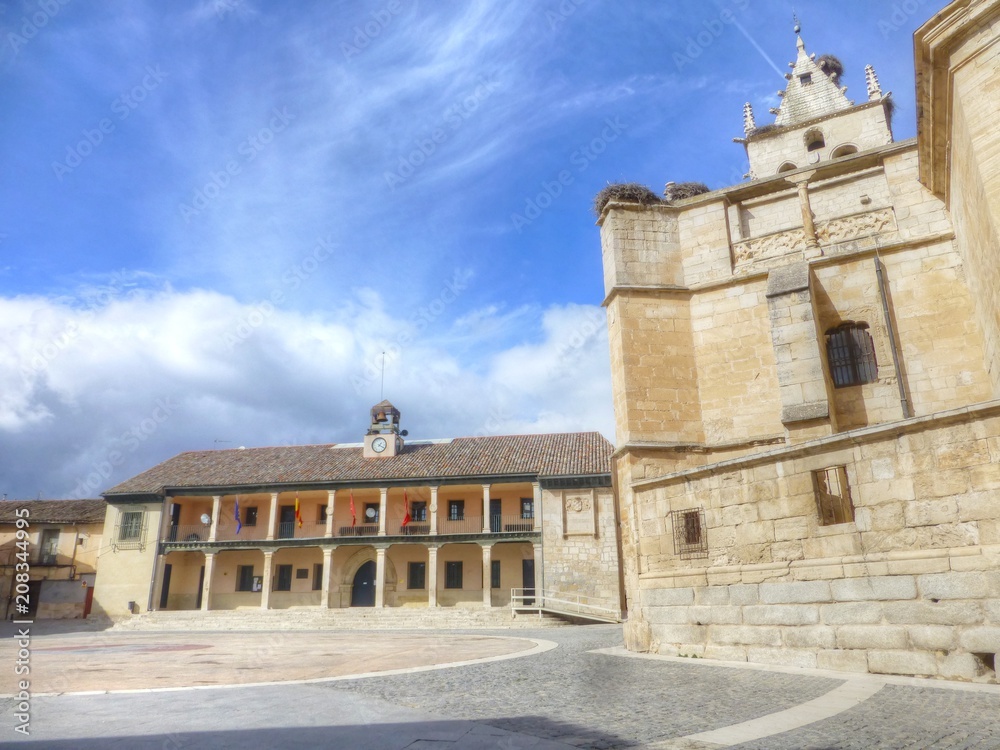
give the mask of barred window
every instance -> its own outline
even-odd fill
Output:
[[[120,513],[117,532],[112,546],[115,550],[124,549],[144,549],[145,515],[143,511],[129,511]]]
[[[877,378],[877,364],[873,341],[866,323],[846,323],[827,332],[827,355],[835,387],[839,388],[874,382]]]
[[[821,524],[825,526],[854,522],[854,508],[850,495],[845,467],[839,466],[813,472],[814,486],[818,512]]]
[[[684,559],[689,559],[708,556],[708,548],[704,510],[700,509],[671,511],[675,554]]]

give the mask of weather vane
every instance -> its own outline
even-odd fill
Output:
[[[800,21],[796,13],[793,11],[794,32],[798,35],[801,31],[801,26]]]

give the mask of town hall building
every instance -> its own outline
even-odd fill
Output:
[[[361,443],[184,452],[106,491],[105,549],[99,564],[94,603],[95,613],[118,619],[140,611],[175,610],[402,608],[508,608],[513,591],[530,603],[545,592],[603,604],[617,614],[620,602],[616,523],[610,472],[611,444],[598,433],[496,436],[407,441],[398,410],[386,400],[371,408],[369,427]]]

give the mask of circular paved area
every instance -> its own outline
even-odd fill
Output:
[[[31,648],[32,693],[37,694],[237,685],[326,679],[345,676],[415,669],[516,655],[537,648],[536,642],[528,639],[472,634],[443,639],[432,632],[374,633],[356,631],[348,632],[314,632],[110,633],[102,632],[35,638]],[[14,664],[17,647],[13,637],[0,641],[0,664]],[[4,694],[16,694],[16,676],[13,669],[0,670]]]
[[[278,671],[286,653],[311,674],[339,669],[372,673],[375,664],[398,669],[400,659],[426,663],[431,650],[451,663],[462,649],[532,647],[518,636],[557,642],[553,650],[506,650],[506,659],[444,668],[317,682],[283,682],[223,689],[211,687],[108,694],[36,696],[31,699],[31,736],[26,738],[13,733],[14,699],[0,699],[0,745],[12,741],[47,750],[165,750],[341,747],[353,750],[551,750],[639,748],[654,750],[708,750],[725,747],[741,750],[995,750],[1000,747],[1000,686],[955,686],[939,682],[737,666],[692,659],[642,658],[622,653],[619,626],[590,626],[532,631],[498,632],[347,633],[343,632],[134,634],[93,633],[32,638],[33,666],[62,653],[70,672],[98,653],[142,674],[135,679],[148,684],[160,675],[186,672],[189,661],[204,660],[204,670],[234,679],[240,665],[261,660],[241,652],[255,642]],[[343,649],[329,644],[354,642],[353,661]]]

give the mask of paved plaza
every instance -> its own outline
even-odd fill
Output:
[[[70,626],[34,626],[31,642],[32,687],[30,736],[17,735],[12,682],[5,676],[0,745],[62,750],[240,748],[299,748],[498,749],[614,748],[779,750],[1000,748],[1000,687],[786,669],[628,654],[622,650],[620,625],[506,631],[450,631],[367,632],[343,631],[149,633],[145,632],[73,632]],[[12,673],[17,656],[12,628],[4,625],[0,657]]]

